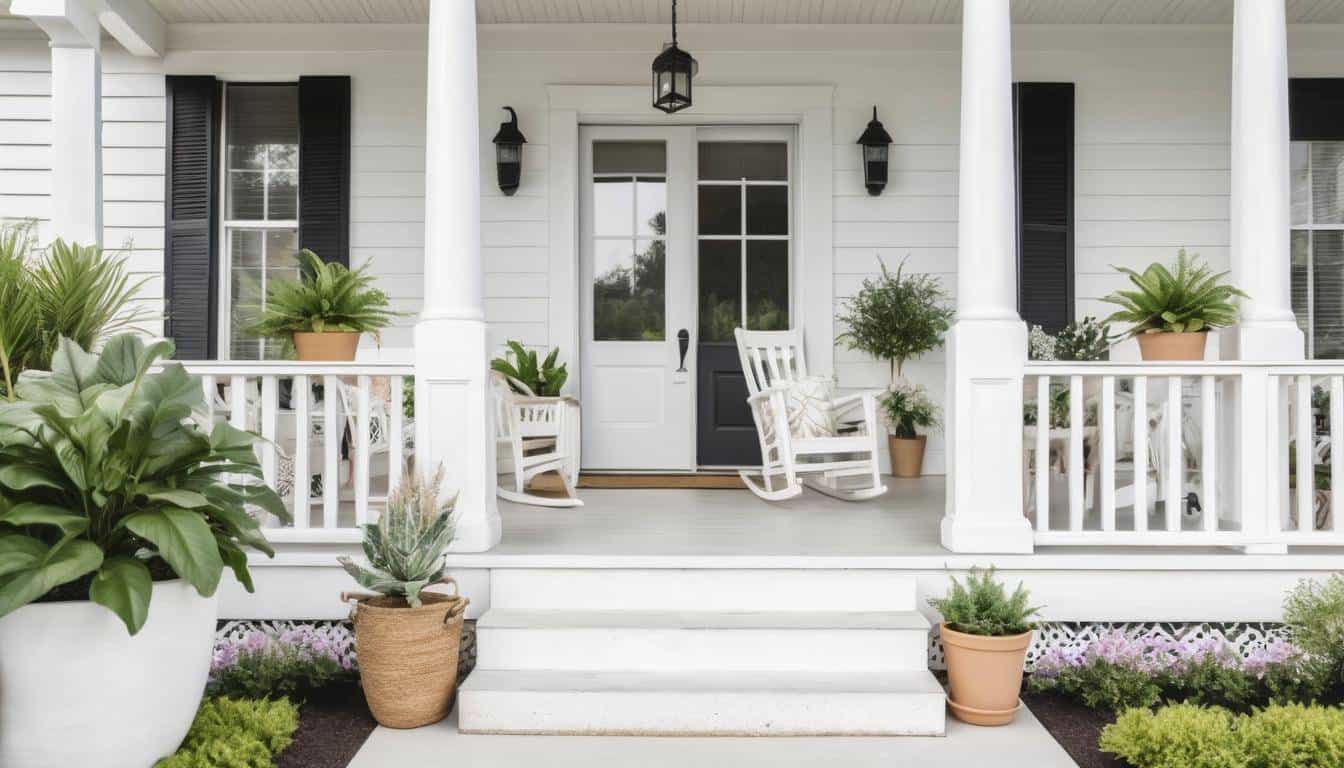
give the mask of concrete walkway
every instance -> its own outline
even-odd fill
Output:
[[[1014,725],[1000,728],[975,728],[948,717],[946,737],[860,738],[681,738],[510,736],[459,735],[454,714],[442,723],[410,731],[376,728],[349,768],[596,768],[611,767],[670,768],[703,767],[761,768],[890,768],[907,765],[936,768],[1077,768],[1075,764],[1025,707]]]

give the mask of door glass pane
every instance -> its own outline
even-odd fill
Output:
[[[662,341],[665,337],[665,243],[661,240],[596,240],[594,244],[594,341]]]
[[[1314,345],[1315,358],[1332,359],[1344,358],[1344,231],[1314,231],[1311,236],[1312,246]]]
[[[741,189],[738,185],[728,186],[700,185],[698,189],[698,227],[701,235],[741,235]]]
[[[1310,320],[1308,271],[1310,267],[1309,257],[1310,233],[1305,230],[1294,230],[1291,234],[1291,297],[1292,307],[1298,326],[1304,331],[1304,337],[1309,337],[1311,333]]]
[[[666,235],[666,183],[664,179],[659,178],[639,177],[636,182],[636,201],[637,209],[636,222],[638,235],[660,237]]]
[[[1311,187],[1313,215],[1312,224],[1337,224],[1344,223],[1344,142],[1311,142]]]
[[[595,178],[593,188],[593,234],[599,236],[632,236],[634,223],[634,181],[629,178]]]
[[[703,180],[735,180],[782,181],[787,179],[787,144],[780,142],[701,142],[698,147],[699,177]]]
[[[1291,203],[1291,223],[1295,225],[1308,224],[1310,207],[1308,173],[1310,146],[1310,142],[1292,142],[1290,151]]]
[[[740,241],[703,240],[699,242],[699,330],[698,335],[699,343],[730,342],[734,340],[734,329],[741,325],[741,287],[742,274]]]
[[[785,330],[789,328],[789,275],[788,242],[779,240],[747,241],[746,271],[747,277],[747,328],[751,330]]]
[[[784,186],[748,186],[746,191],[747,205],[747,235],[788,235],[788,189]]]
[[[643,142],[633,141],[629,142],[595,142],[593,146],[593,169],[595,173],[603,174],[612,173],[650,173],[661,174],[666,172],[666,147],[664,142],[656,141]]]

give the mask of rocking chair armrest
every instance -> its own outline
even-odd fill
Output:
[[[571,396],[567,395],[555,396],[533,396],[513,395],[512,402],[517,405],[531,406],[552,405],[563,403],[569,403],[578,404],[577,400]]]
[[[865,390],[863,391],[854,393],[840,397],[835,398],[832,402],[832,408],[837,411],[847,410],[861,403],[868,397],[879,398],[886,393],[882,390]]]

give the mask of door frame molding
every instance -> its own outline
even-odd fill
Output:
[[[672,115],[655,115],[648,105],[648,86],[606,85],[549,85],[547,184],[549,235],[548,343],[576,355],[580,349],[581,316],[579,128],[580,124],[733,125],[772,124],[797,126],[795,190],[797,195],[794,248],[794,325],[803,329],[808,358],[816,371],[832,372],[834,355],[833,194],[834,147],[833,140],[834,85],[781,86],[698,86],[695,106]],[[580,392],[581,365],[574,365],[566,390]]]

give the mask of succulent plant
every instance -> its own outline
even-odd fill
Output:
[[[363,525],[363,550],[368,563],[359,563],[347,556],[337,558],[342,566],[362,587],[385,596],[404,598],[411,607],[421,607],[420,592],[427,586],[441,580],[445,574],[446,550],[455,534],[453,516],[456,494],[443,503],[439,501],[442,473],[441,469],[428,481],[406,473],[399,485],[389,496],[386,508],[379,522]]]

